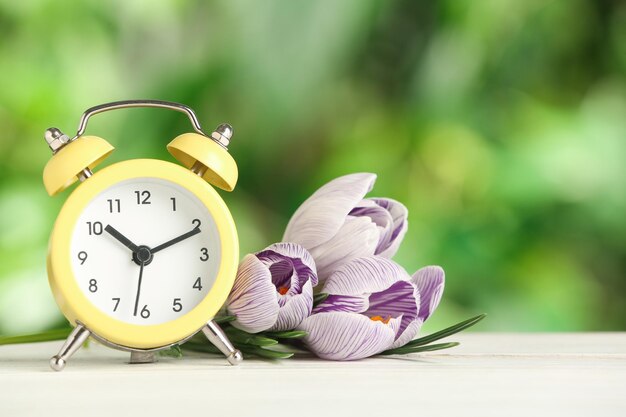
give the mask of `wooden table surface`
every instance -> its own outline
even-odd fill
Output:
[[[223,359],[216,356],[193,354],[180,359],[162,358],[157,364],[127,365],[128,354],[93,344],[77,353],[60,374],[48,369],[48,358],[56,352],[62,342],[0,346],[0,416],[72,416],[229,416],[286,415],[295,417],[308,416],[416,416],[593,416],[626,416],[626,333],[576,333],[545,334],[467,333],[450,337],[450,341],[459,341],[462,345],[451,350],[398,357],[373,358],[354,362],[330,362],[312,358],[292,359],[274,362],[250,359],[238,367],[230,367]]]

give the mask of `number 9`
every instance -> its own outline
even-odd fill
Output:
[[[83,265],[87,259],[88,258],[88,254],[84,251],[80,251],[78,254],[78,258],[81,262],[81,265]]]

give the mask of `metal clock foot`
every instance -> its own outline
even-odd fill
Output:
[[[130,363],[133,364],[139,364],[152,363],[156,362],[156,358],[155,353],[151,352],[131,351],[130,359]]]
[[[232,365],[237,365],[242,362],[243,356],[241,352],[234,347],[222,330],[212,319],[201,329],[209,341],[219,349],[227,358],[228,362]]]
[[[82,345],[92,333],[87,328],[80,324],[77,325],[68,337],[57,355],[53,356],[50,360],[50,366],[55,371],[62,371],[65,367],[67,361]]]

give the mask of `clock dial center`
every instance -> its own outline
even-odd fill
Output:
[[[137,247],[137,251],[133,252],[132,259],[138,266],[142,264],[145,266],[151,263],[153,259],[153,254],[150,248],[146,245],[142,245]]]

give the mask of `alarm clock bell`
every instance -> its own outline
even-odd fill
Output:
[[[114,149],[106,140],[95,136],[86,136],[78,137],[73,140],[56,128],[51,128],[45,131],[45,138],[53,152],[53,156],[45,166],[43,174],[44,185],[49,195],[54,196],[66,189],[79,179],[83,180],[91,175],[91,170],[111,154]]]

